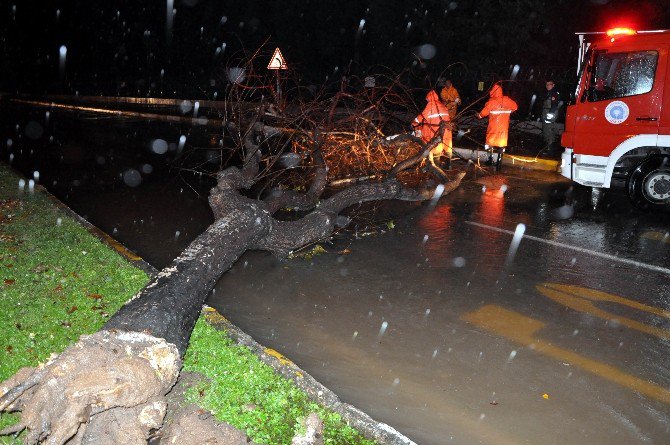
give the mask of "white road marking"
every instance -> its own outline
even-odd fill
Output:
[[[574,246],[555,241],[524,234],[523,237],[534,241],[548,244],[559,247],[572,250],[591,255],[615,261],[658,272],[670,275],[670,269],[645,263],[630,259],[599,252],[576,246]],[[467,224],[494,231],[511,235],[515,235],[514,231],[504,229],[472,221],[466,221]]]

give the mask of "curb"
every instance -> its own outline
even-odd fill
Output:
[[[205,306],[202,312],[208,322],[215,328],[226,332],[237,344],[245,346],[249,349],[263,362],[274,369],[280,375],[290,380],[312,400],[340,415],[345,422],[359,431],[367,438],[375,440],[382,445],[416,445],[416,443],[385,423],[376,421],[359,409],[349,404],[342,402],[337,395],[276,350],[264,347],[220,314],[213,307]]]
[[[245,346],[262,361],[283,377],[290,380],[312,400],[340,415],[345,422],[356,429],[367,438],[375,440],[382,445],[416,445],[414,442],[387,424],[376,421],[362,411],[349,404],[341,402],[337,395],[276,350],[262,346],[251,337],[220,314],[215,309],[205,305],[202,312],[208,322],[217,329],[225,331],[237,344]],[[36,184],[35,189],[46,196],[53,204],[83,227],[90,233],[106,245],[113,249],[130,263],[153,277],[159,272],[154,267],[106,233],[85,219],[53,195],[40,184]],[[24,175],[5,164],[17,177],[26,179]]]
[[[40,184],[36,184],[36,188],[48,198],[61,210],[87,230],[91,234],[105,244],[114,250],[131,264],[145,272],[152,278],[157,275],[159,271],[154,267],[145,261],[139,256],[108,234],[85,219],[53,195]]]
[[[520,168],[536,170],[557,172],[560,166],[561,160],[515,155],[507,153],[503,157],[501,164]],[[488,158],[488,153],[483,150],[475,150],[463,148],[453,147],[453,151],[463,159],[476,161]]]

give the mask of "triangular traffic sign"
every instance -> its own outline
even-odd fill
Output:
[[[284,58],[278,46],[275,50],[273,55],[266,69],[277,70],[283,70],[288,69]]]

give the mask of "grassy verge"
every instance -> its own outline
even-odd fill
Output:
[[[247,347],[237,345],[221,331],[214,328],[201,317],[194,331],[185,359],[184,369],[205,375],[210,383],[192,389],[186,394],[190,401],[213,412],[216,417],[244,431],[257,443],[280,445],[290,443],[302,419],[311,412],[316,412],[324,421],[324,444],[329,445],[341,445],[350,444],[371,445],[375,442],[364,439],[357,431],[343,423],[339,415],[328,411],[310,400],[291,382],[276,374],[272,368],[261,362]]]
[[[45,194],[19,187],[19,178],[5,167],[0,165],[0,314],[0,380],[5,380],[22,367],[35,365],[46,360],[52,352],[58,353],[77,340],[80,335],[97,331],[115,311],[147,282],[148,278],[144,272],[130,265],[120,256],[104,245],[56,206]],[[1,415],[0,429],[16,422],[16,415]],[[0,443],[20,443],[14,438],[0,438]]]
[[[22,367],[36,365],[76,341],[80,335],[97,331],[111,314],[147,283],[148,276],[130,264],[65,214],[43,193],[19,189],[19,178],[0,164],[0,314],[0,381],[9,377]],[[237,346],[222,332],[200,319],[195,329],[185,362],[185,369],[208,376],[210,383],[200,388],[193,388],[189,396],[195,403],[214,412],[217,418],[244,430],[255,442],[271,444],[289,444],[301,420],[310,412],[318,412],[325,421],[325,440],[327,444],[372,444],[340,420],[339,416],[325,410],[307,399],[306,395],[259,360],[245,347]],[[3,414],[0,418],[0,429],[17,422],[18,416]],[[0,444],[20,444],[20,438],[0,437]]]

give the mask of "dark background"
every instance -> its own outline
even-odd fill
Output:
[[[168,0],[126,1],[122,0],[52,1],[18,1],[0,2],[0,91],[38,94],[49,93],[167,97],[210,97],[225,90],[225,67],[263,46],[258,68],[263,71],[274,46],[280,46],[293,74],[306,84],[340,83],[342,76],[360,78],[370,73],[407,71],[412,87],[432,87],[440,75],[453,78],[466,98],[475,94],[476,82],[509,79],[514,64],[520,67],[516,82],[530,82],[535,89],[551,76],[563,87],[574,84],[577,42],[575,31],[601,31],[618,24],[645,29],[670,28],[670,0],[425,0],[420,2],[383,0],[354,1],[292,0],[174,0],[175,13],[171,32],[166,29]],[[68,47],[64,73],[59,68],[59,47]],[[420,47],[427,44],[427,56],[434,50],[434,57],[420,58]]]

